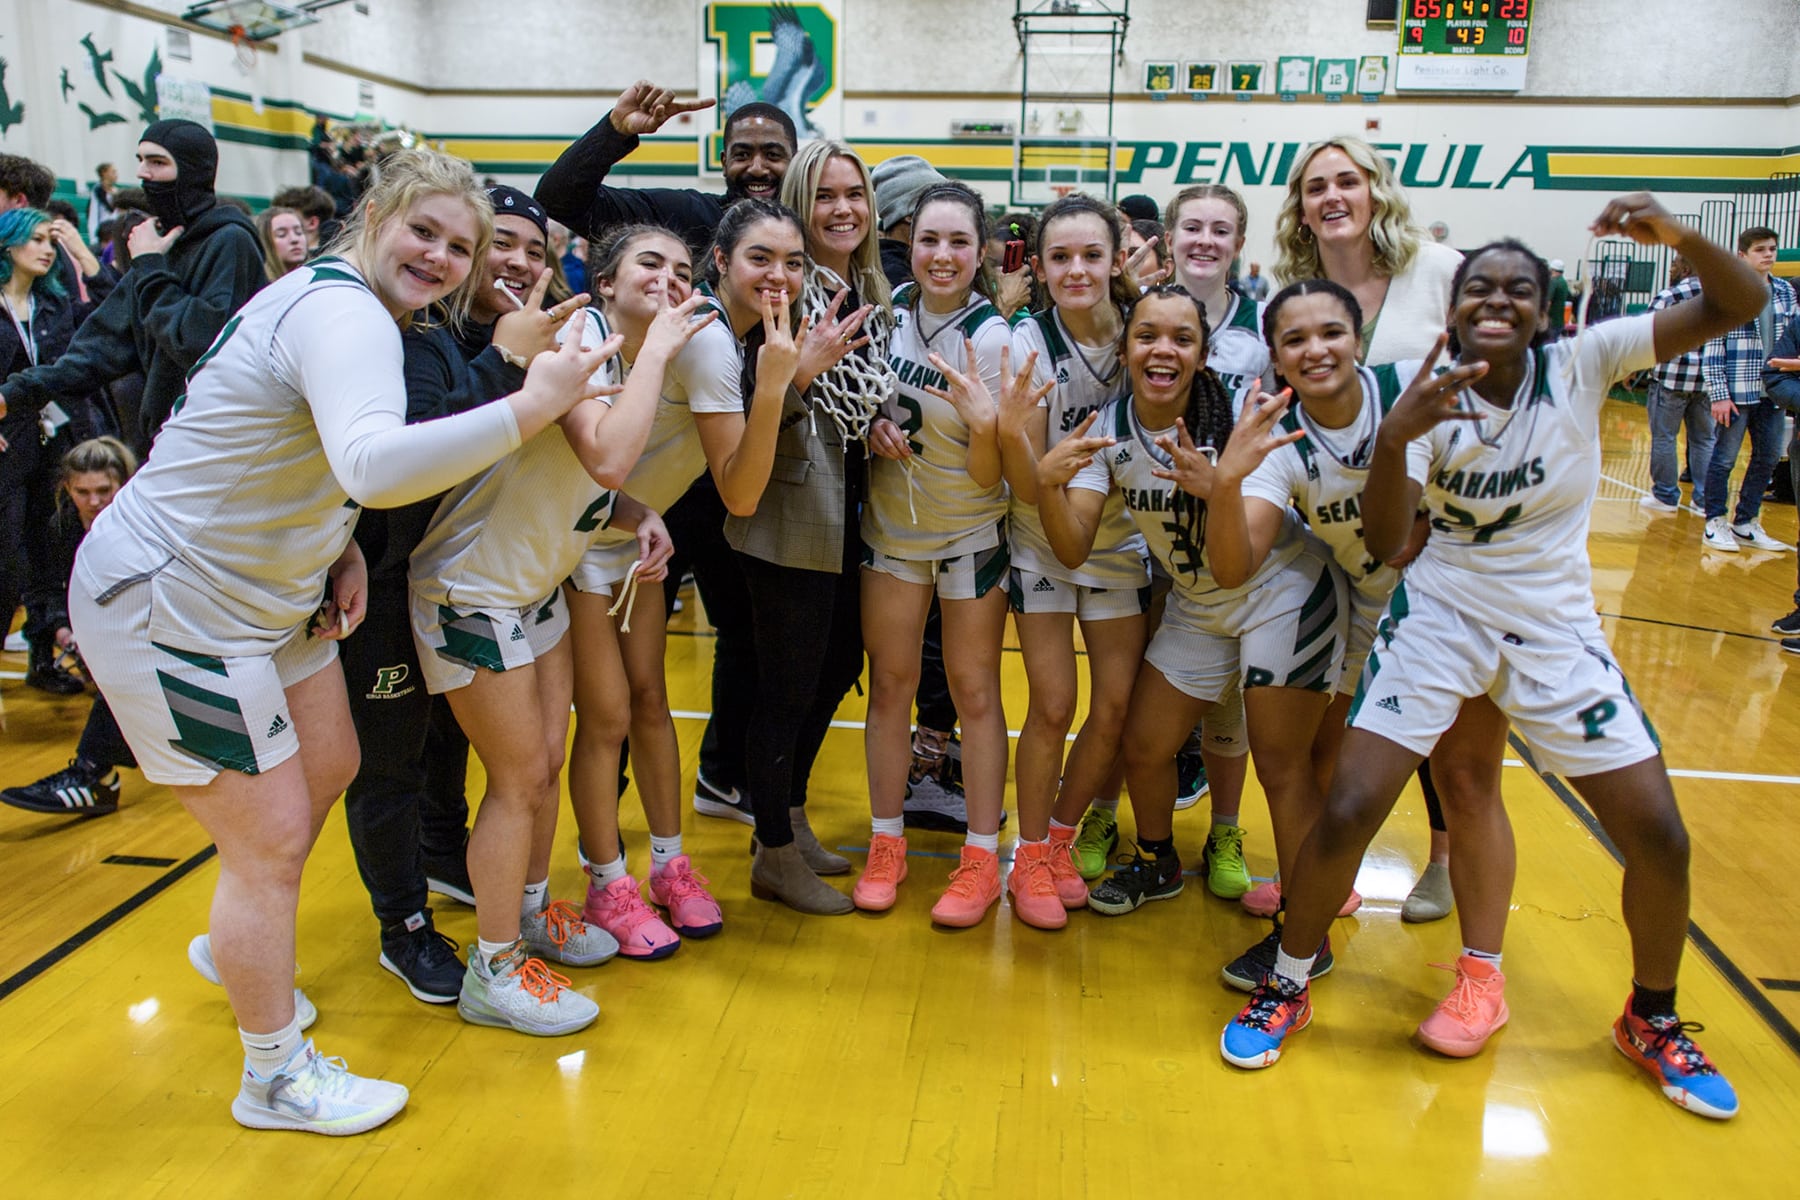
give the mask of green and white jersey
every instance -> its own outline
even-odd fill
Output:
[[[1217,373],[1237,407],[1248,388],[1269,380],[1272,359],[1260,327],[1260,305],[1228,288],[1229,305],[1221,318],[1208,313],[1208,321],[1212,328],[1206,364]]]
[[[157,643],[222,656],[270,655],[319,608],[329,568],[350,541],[360,505],[395,508],[444,491],[520,446],[510,405],[495,402],[444,419],[408,426],[399,327],[351,265],[329,257],[310,263],[263,289],[230,319],[188,376],[187,392],[157,439],[155,452],[89,532],[76,565],[87,588],[102,603],[132,583],[154,578],[157,584],[153,633]]]
[[[456,487],[441,501],[409,562],[410,589],[427,602],[456,609],[519,608],[540,602],[565,579],[610,519],[617,494],[594,481],[580,461],[560,426],[551,424],[510,455]],[[589,308],[559,331],[559,343],[578,327],[584,348],[598,347],[611,332],[599,311]],[[616,355],[598,369],[590,382],[605,384],[621,383],[620,357]]]
[[[1205,558],[1204,535],[1205,504],[1170,481],[1155,477],[1153,470],[1171,466],[1171,459],[1155,444],[1156,438],[1174,433],[1176,426],[1150,431],[1140,425],[1129,393],[1106,406],[1092,433],[1115,438],[1115,445],[1095,454],[1092,462],[1075,475],[1068,486],[1105,494],[1115,490],[1122,494],[1127,512],[1145,539],[1150,552],[1169,574],[1175,589],[1197,605],[1212,606],[1238,599],[1261,585],[1302,553],[1302,535],[1297,520],[1287,520],[1262,566],[1240,587],[1225,590],[1214,581]]]
[[[1651,313],[1614,320],[1589,328],[1581,339],[1559,341],[1530,352],[1528,373],[1511,409],[1494,408],[1469,388],[1462,400],[1481,414],[1480,421],[1446,421],[1408,446],[1407,474],[1421,484],[1433,529],[1419,558],[1407,570],[1407,590],[1431,594],[1485,625],[1508,634],[1503,651],[1519,670],[1535,678],[1534,648],[1567,645],[1571,623],[1591,617],[1594,606],[1587,543],[1590,515],[1600,478],[1599,413],[1611,383],[1655,364]]]
[[[697,332],[665,370],[662,392],[644,451],[626,479],[624,492],[661,515],[678,500],[708,468],[694,414],[745,413],[747,400],[743,393],[744,353],[724,311],[714,300],[696,310],[697,317],[712,309],[719,313],[711,325]],[[635,535],[621,530],[600,529],[593,544],[610,548],[635,539]]]
[[[933,352],[954,365],[965,360],[964,338],[973,339],[977,369],[991,396],[999,396],[1001,352],[1012,341],[1007,323],[987,300],[976,294],[956,313],[945,315],[923,312],[914,284],[906,284],[894,295],[895,327],[889,343],[889,360],[899,378],[895,394],[883,404],[882,415],[898,424],[909,440],[913,456],[903,462],[875,456],[870,467],[870,493],[862,518],[863,539],[872,550],[908,561],[939,560],[990,549],[999,544],[1008,497],[1003,481],[984,489],[967,472],[970,440],[968,427],[953,405],[926,392],[927,387],[945,388],[946,380],[928,359]]]
[[[1013,328],[1012,362],[1016,369],[1035,351],[1034,385],[1054,382],[1054,388],[1039,405],[1048,411],[1047,446],[1067,438],[1090,415],[1130,388],[1115,344],[1103,347],[1085,346],[1075,341],[1053,308],[1047,312],[1031,314]],[[1102,589],[1136,589],[1149,583],[1145,542],[1125,511],[1122,494],[1109,494],[1091,556],[1081,567],[1071,570],[1058,561],[1044,534],[1036,507],[1012,495],[1008,523],[1012,565],[1019,569],[1086,587]]]
[[[1344,429],[1325,429],[1308,420],[1300,403],[1293,403],[1280,422],[1283,431],[1303,434],[1299,441],[1275,449],[1242,483],[1243,496],[1261,499],[1282,509],[1297,507],[1312,531],[1329,549],[1359,600],[1385,604],[1400,576],[1398,571],[1367,555],[1360,506],[1379,423],[1418,370],[1416,363],[1357,368],[1362,388],[1362,406],[1354,420]]]

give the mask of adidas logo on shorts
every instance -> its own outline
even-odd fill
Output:
[[[1402,708],[1396,696],[1388,696],[1378,700],[1376,706],[1380,708],[1398,715],[1402,715]]]
[[[509,636],[509,640],[514,642],[525,640],[526,636],[523,631],[521,625],[515,624]]]
[[[289,728],[289,723],[278,713],[274,718],[269,728],[266,737],[273,738],[278,736]]]
[[[1040,577],[1038,581],[1032,589],[1034,593],[1042,593],[1055,592],[1056,588],[1052,581],[1044,577]]]

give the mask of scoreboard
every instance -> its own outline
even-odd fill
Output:
[[[1402,90],[1515,91],[1523,87],[1529,44],[1533,0],[1401,0],[1400,43],[1395,86]]]

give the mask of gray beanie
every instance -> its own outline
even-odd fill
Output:
[[[885,160],[874,167],[871,172],[881,232],[885,233],[897,224],[910,218],[919,195],[933,185],[947,181],[945,177],[920,156],[904,155]]]

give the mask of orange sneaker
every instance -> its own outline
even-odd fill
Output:
[[[931,910],[933,922],[952,927],[971,927],[980,923],[988,910],[999,898],[1001,890],[998,860],[994,852],[964,844],[959,866],[951,872],[948,888]]]
[[[1450,993],[1418,1028],[1419,1039],[1427,1046],[1449,1057],[1469,1057],[1478,1053],[1493,1034],[1508,1022],[1509,1011],[1503,997],[1505,976],[1493,963],[1468,955],[1461,955],[1453,968],[1444,964],[1432,964],[1442,969],[1455,970],[1456,982]]]
[[[1072,828],[1065,831],[1052,830],[1050,836],[1050,867],[1058,898],[1066,910],[1086,908],[1088,893],[1087,885],[1073,860],[1073,846],[1076,830]]]
[[[1058,895],[1051,863],[1057,852],[1055,845],[1018,842],[1015,847],[1013,865],[1007,885],[1015,915],[1026,924],[1039,929],[1054,930],[1066,927],[1068,914]],[[1064,862],[1068,861],[1065,849]]]
[[[907,876],[907,843],[904,836],[873,834],[864,871],[853,887],[852,900],[857,908],[867,911],[886,911],[896,903],[898,886]]]
[[[1271,918],[1281,909],[1282,901],[1281,884],[1277,879],[1256,886],[1242,896],[1240,903],[1244,909],[1254,915]],[[1357,911],[1363,902],[1362,896],[1353,887],[1349,895],[1340,907],[1337,917],[1346,917]]]

